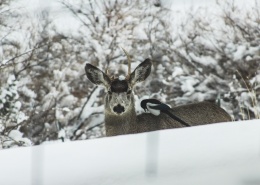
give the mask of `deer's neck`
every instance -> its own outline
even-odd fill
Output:
[[[125,113],[121,115],[115,115],[108,111],[105,111],[105,119],[106,135],[109,136],[126,134],[133,133],[136,129],[136,113],[134,108],[131,108],[131,110],[129,110]]]

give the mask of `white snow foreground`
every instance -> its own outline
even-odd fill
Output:
[[[94,185],[120,185],[124,184],[141,185],[149,184],[168,185],[176,184],[181,185],[237,185],[248,184],[253,185],[260,184],[260,120],[247,121],[215,124],[188,128],[167,130],[154,132],[81,141],[62,143],[57,143],[32,147],[9,149],[0,151],[0,185],[85,185],[89,184]]]

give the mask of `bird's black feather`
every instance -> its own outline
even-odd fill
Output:
[[[153,106],[149,106],[149,107],[154,109],[163,111],[164,110],[170,110],[171,109],[168,105],[161,103],[161,104]]]
[[[147,103],[159,104],[157,105],[162,104],[159,100],[153,99],[145,99],[141,101],[141,106],[145,111],[145,113],[148,109],[147,108]]]

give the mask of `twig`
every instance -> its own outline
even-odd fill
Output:
[[[91,127],[90,127],[85,131],[89,131],[92,130],[97,127],[101,126],[101,125],[105,123],[102,123],[104,122],[100,123]]]
[[[95,86],[92,90],[90,94],[88,96],[86,101],[82,107],[82,108],[77,118],[79,120],[85,107],[89,101],[92,95],[98,87],[99,86]]]
[[[27,54],[31,52],[34,52],[35,50],[47,45],[48,44],[45,44],[41,45],[30,50],[20,54],[10,59],[5,62],[6,64],[15,59]],[[1,68],[1,64],[0,66]]]

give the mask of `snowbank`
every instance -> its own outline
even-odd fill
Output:
[[[165,185],[169,184],[188,185],[195,184],[204,185],[219,185],[260,184],[260,120],[254,120],[240,122],[224,123],[180,129],[167,130],[154,132],[81,141],[62,143],[57,143],[32,147],[8,149],[0,151],[0,185],[14,185],[18,184],[23,185],[35,184],[40,185],[71,185],[102,184],[106,185],[139,184],[152,184]]]

